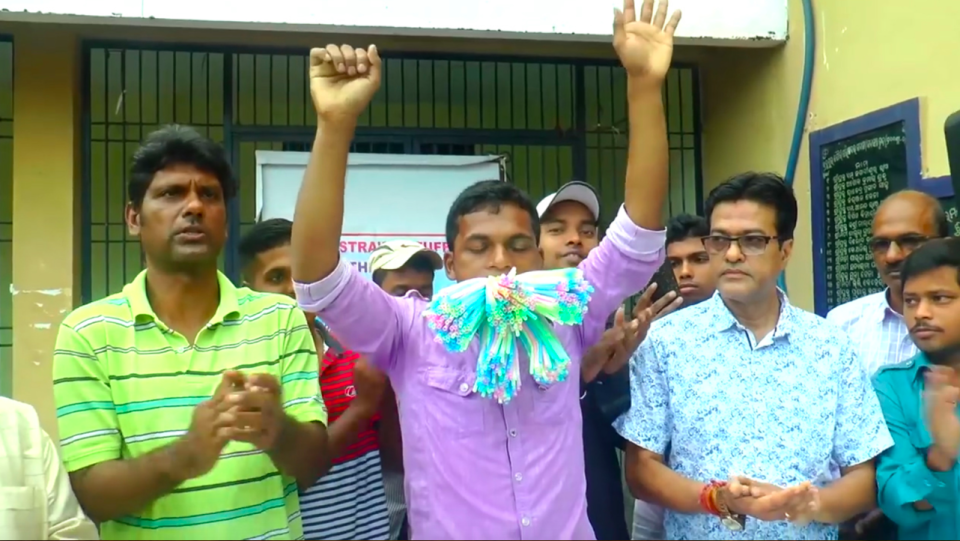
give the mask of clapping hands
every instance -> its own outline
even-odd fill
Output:
[[[796,524],[803,525],[811,523],[820,509],[819,489],[808,482],[785,488],[741,476],[733,476],[720,494],[729,510],[734,513],[749,516],[765,521],[777,521],[786,520]]]

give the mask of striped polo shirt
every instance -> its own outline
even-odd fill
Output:
[[[358,435],[356,441],[347,447],[340,456],[334,458],[330,471],[301,495],[304,532],[307,539],[331,539],[384,540],[389,538],[389,521],[383,484],[377,432],[374,425],[376,417]],[[321,363],[320,384],[324,402],[329,410],[331,424],[335,423],[356,396],[353,377],[354,366],[359,358],[358,354],[348,350],[338,354],[328,347]]]
[[[54,388],[63,462],[71,473],[105,461],[138,457],[175,441],[187,432],[195,406],[213,395],[225,370],[273,374],[281,383],[285,412],[298,422],[326,422],[327,415],[319,391],[317,354],[306,319],[291,298],[235,287],[223,274],[219,274],[220,304],[214,316],[198,334],[194,344],[159,320],[147,300],[145,270],[119,294],[75,309],[60,326],[54,358]],[[100,524],[102,539],[303,539],[296,480],[281,474],[267,455],[248,443],[229,442],[215,467],[207,474],[188,481],[136,514]]]

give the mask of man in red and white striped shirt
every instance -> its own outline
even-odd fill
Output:
[[[380,405],[387,384],[385,376],[355,353],[341,346],[322,324],[309,315],[308,323],[314,328],[318,351],[325,351],[320,359],[320,383],[322,395],[329,414],[328,443],[333,459],[331,469],[311,487],[300,487],[301,512],[305,539],[388,540],[390,531],[382,477],[377,425]],[[257,223],[240,242],[241,263],[245,283],[254,290],[293,295],[289,248],[292,222],[282,219],[272,219]]]

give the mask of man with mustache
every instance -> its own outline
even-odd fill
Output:
[[[329,463],[326,428],[327,413],[320,397],[315,346],[309,328],[294,299],[237,287],[218,270],[218,259],[227,236],[227,203],[236,193],[236,182],[224,149],[189,127],[167,126],[149,135],[134,155],[129,178],[125,216],[129,235],[138,237],[147,268],[119,293],[77,308],[60,325],[53,361],[53,383],[63,460],[79,502],[107,540],[186,539],[303,539],[297,483],[310,487]]]
[[[907,256],[930,239],[949,236],[949,224],[939,201],[928,194],[911,190],[905,190],[891,195],[881,203],[875,215],[869,247],[882,281],[886,287],[883,291],[838,306],[827,314],[827,319],[843,328],[854,341],[860,355],[871,374],[883,365],[900,363],[916,355],[917,349],[909,338],[908,331],[903,319],[903,301],[900,272]]]
[[[626,475],[634,496],[667,508],[664,522],[666,539],[835,539],[840,523],[876,505],[874,457],[892,444],[877,399],[863,364],[846,334],[823,319],[795,307],[777,287],[777,279],[791,257],[798,214],[795,193],[777,174],[752,172],[739,175],[713,189],[705,202],[711,231],[701,240],[720,270],[716,296],[656,321],[631,361],[632,409],[617,422],[618,430],[628,441]]]
[[[918,355],[901,363],[884,366],[877,373],[873,383],[895,444],[879,456],[877,470],[878,499],[881,510],[899,527],[901,539],[926,540],[960,538],[960,465],[960,421],[957,404],[960,397],[960,250],[960,238],[931,240],[909,256],[901,268],[903,315],[911,337],[921,351]]]
[[[903,318],[903,299],[900,273],[904,262],[911,253],[930,239],[949,236],[949,224],[939,201],[927,194],[918,191],[904,190],[891,195],[882,202],[875,215],[869,247],[881,279],[886,287],[884,290],[849,302],[833,309],[827,315],[827,320],[838,325],[848,333],[870,373],[874,373],[882,366],[899,364],[914,357],[918,351],[910,337]],[[896,537],[896,527],[876,509],[863,517],[841,527],[840,539],[888,539]]]

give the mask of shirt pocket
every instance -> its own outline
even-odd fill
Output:
[[[556,425],[561,422],[574,420],[574,409],[578,407],[579,393],[574,394],[571,387],[575,383],[579,386],[579,379],[569,377],[566,381],[553,384],[549,386],[542,386],[534,382],[525,383],[530,386],[533,397],[535,417],[531,421],[536,424]]]
[[[483,432],[486,428],[486,409],[490,407],[492,399],[485,398],[473,391],[477,376],[472,373],[451,368],[434,366],[422,368],[419,372],[419,379],[424,389],[424,395],[421,404],[423,418],[426,422],[428,431],[441,430],[446,437],[453,436],[459,438],[469,437]]]
[[[4,539],[46,539],[45,495],[38,487],[26,486],[18,486],[16,487],[0,487],[0,535]]]

